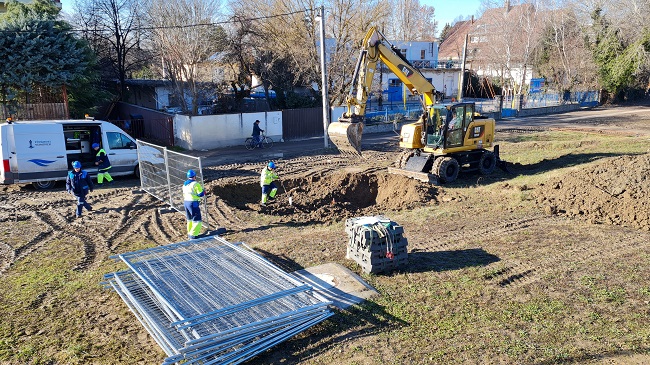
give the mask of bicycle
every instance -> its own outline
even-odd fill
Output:
[[[271,148],[273,145],[273,140],[269,137],[263,134],[262,139],[260,143],[255,143],[253,137],[248,137],[245,141],[245,146],[247,150],[252,150],[256,148],[261,144],[261,148]]]

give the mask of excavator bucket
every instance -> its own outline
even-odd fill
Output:
[[[339,118],[339,121],[330,124],[328,128],[328,135],[330,139],[336,146],[340,152],[346,152],[354,154],[361,155],[361,143],[363,127],[363,123],[359,122],[349,122]]]

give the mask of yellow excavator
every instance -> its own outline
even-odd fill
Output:
[[[390,168],[389,172],[402,174],[429,182],[446,183],[455,181],[461,168],[465,171],[476,170],[485,175],[492,173],[497,166],[506,169],[505,162],[500,160],[498,145],[494,145],[493,151],[486,149],[493,146],[496,120],[482,116],[476,112],[474,103],[465,102],[446,104],[436,104],[436,91],[433,85],[373,26],[363,39],[362,48],[354,73],[352,89],[346,100],[347,109],[337,121],[328,126],[328,136],[341,152],[361,155],[361,142],[365,116],[365,109],[378,61],[383,62],[405,85],[412,94],[420,96],[423,112],[416,122],[402,126],[400,134],[399,146],[404,149],[396,163],[397,168]]]

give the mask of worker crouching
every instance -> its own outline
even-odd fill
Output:
[[[277,188],[273,181],[278,180],[278,176],[275,171],[276,165],[272,160],[263,170],[260,177],[260,184],[262,189],[261,204],[264,207],[267,203],[269,198],[274,199],[277,192]]]
[[[196,239],[200,233],[202,222],[200,207],[200,202],[205,193],[203,187],[196,180],[196,175],[195,171],[190,169],[187,173],[187,180],[185,181],[182,189],[187,222],[187,231],[189,239]]]

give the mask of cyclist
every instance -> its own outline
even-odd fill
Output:
[[[262,148],[262,140],[261,133],[265,131],[259,127],[260,121],[261,120],[257,120],[254,122],[252,136],[255,143],[257,147]]]

